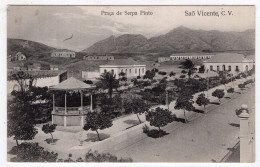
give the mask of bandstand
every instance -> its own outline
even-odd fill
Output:
[[[53,103],[52,120],[52,124],[56,124],[59,126],[65,126],[63,127],[72,126],[81,126],[83,127],[86,115],[88,112],[92,112],[92,94],[91,92],[90,95],[90,106],[84,106],[83,103],[83,90],[88,90],[92,92],[93,86],[91,86],[83,82],[72,77],[56,85],[49,88],[50,90],[63,91],[64,91],[65,96],[65,100],[64,98],[65,103],[64,107],[59,107],[55,106],[55,96],[53,92]],[[67,107],[67,92],[70,91],[80,91],[81,99],[81,106],[79,107]]]

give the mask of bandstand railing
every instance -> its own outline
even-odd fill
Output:
[[[79,107],[66,107],[66,109],[65,111],[65,107],[55,107],[53,111],[52,110],[52,114],[65,115],[79,115],[86,114],[91,111],[90,108],[90,106],[83,106],[83,108]]]

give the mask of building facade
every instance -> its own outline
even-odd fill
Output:
[[[69,51],[56,51],[51,53],[51,57],[60,57],[71,58],[75,58],[75,52]]]
[[[189,59],[187,60],[198,59],[210,59],[215,55],[199,55],[195,54],[189,55],[178,55],[180,54],[174,55],[174,54],[170,56],[170,59],[173,60],[182,60]]]
[[[98,60],[96,61],[101,60],[114,60],[114,56],[102,55],[87,55],[83,57],[83,60]]]
[[[229,71],[232,73],[246,72],[247,71],[252,69],[254,65],[254,61],[251,59],[245,58],[244,55],[235,53],[222,53],[214,56],[212,59],[204,61],[203,64],[205,68],[205,71],[211,72],[211,71],[215,72],[222,71]]]
[[[99,70],[100,74],[102,74],[108,72],[109,72],[115,75],[118,80],[119,76],[120,72],[124,72],[128,78],[134,77],[141,76],[145,75],[146,69],[146,65],[142,64],[140,64],[137,62],[131,59],[117,59],[114,61],[112,61],[108,63],[105,65],[101,65],[99,66]]]
[[[16,53],[13,57],[12,55],[8,55],[8,61],[22,61],[26,60],[26,56],[20,52]]]

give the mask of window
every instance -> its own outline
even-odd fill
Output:
[[[121,72],[123,72],[123,69],[121,69]]]
[[[142,73],[144,73],[144,68],[142,68]]]
[[[237,65],[236,67],[236,71],[239,71],[239,67]]]
[[[112,68],[111,73],[114,74],[114,69],[113,70]]]
[[[213,66],[211,64],[210,69],[210,71],[213,71]]]
[[[129,69],[129,74],[131,74],[131,69]]]
[[[104,69],[104,73],[108,72],[106,71],[108,70]]]
[[[231,66],[228,66],[228,70],[231,71]]]
[[[217,71],[219,71],[219,66],[217,66]]]
[[[135,74],[137,74],[137,69],[135,69]]]
[[[127,69],[125,69],[125,74],[127,74]]]

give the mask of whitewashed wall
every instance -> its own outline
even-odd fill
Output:
[[[58,76],[50,77],[42,78],[38,78],[34,81],[35,85],[36,86],[40,87],[44,87],[46,86],[48,87],[56,85],[59,83],[59,74]],[[10,81],[7,81],[7,94],[11,93],[14,89],[14,87],[19,87],[19,84],[14,80]],[[26,80],[27,85],[29,84],[29,80],[30,79]]]

